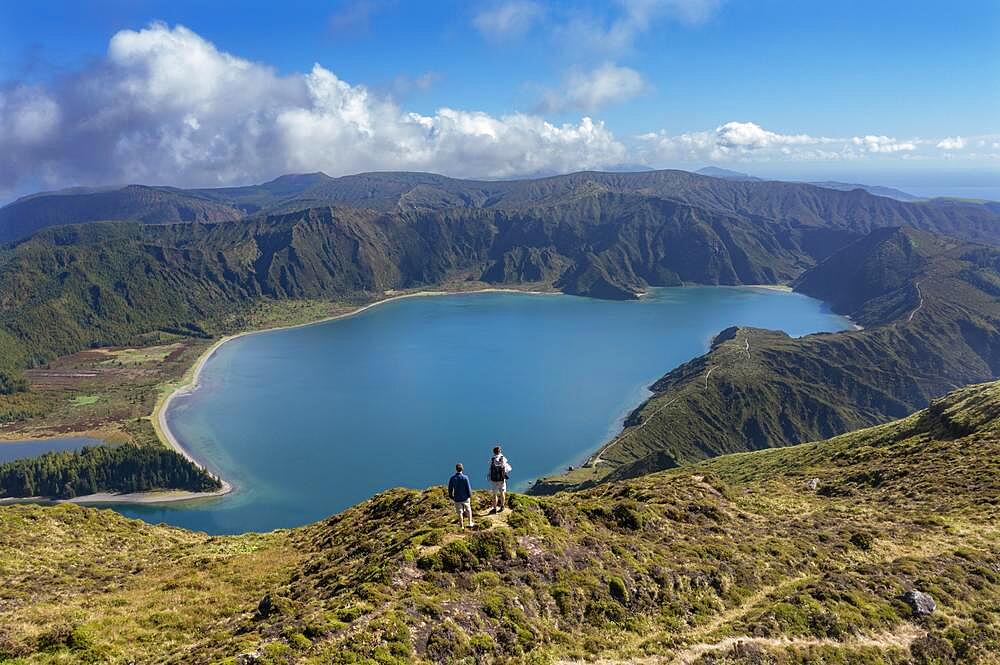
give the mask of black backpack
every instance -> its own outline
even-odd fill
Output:
[[[493,457],[491,460],[489,472],[489,477],[492,482],[500,482],[507,479],[508,477],[505,466],[505,462],[503,457]]]

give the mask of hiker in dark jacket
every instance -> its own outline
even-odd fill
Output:
[[[469,523],[470,528],[475,526],[473,520],[473,514],[471,504],[471,497],[472,493],[470,480],[467,475],[463,473],[464,467],[459,462],[456,466],[456,472],[450,479],[448,485],[448,496],[454,503],[456,511],[459,517],[461,528],[465,527],[464,519],[466,514],[468,515]]]
[[[491,489],[494,499],[493,513],[502,512],[505,508],[507,487],[506,483],[512,468],[503,454],[500,445],[493,448],[493,455],[491,458],[487,476],[491,486]]]

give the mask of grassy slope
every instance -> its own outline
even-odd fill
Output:
[[[729,652],[732,662],[922,662],[996,662],[1000,639],[1000,383],[966,388],[903,420],[815,444],[722,457],[692,467],[551,497],[514,497],[514,509],[497,517],[480,516],[481,530],[459,534],[441,490],[391,490],[318,524],[262,536],[212,537],[126,520],[110,512],[74,507],[0,507],[0,652],[21,662],[214,662],[257,651],[265,662],[404,662],[463,658],[468,662],[545,662],[601,656],[613,660],[652,654],[687,663]],[[934,594],[940,609],[928,619],[917,619],[897,597],[912,586]],[[805,488],[812,477],[820,479],[818,492]]]

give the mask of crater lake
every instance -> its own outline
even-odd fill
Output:
[[[316,521],[393,486],[420,488],[446,483],[456,462],[464,462],[475,489],[484,489],[491,448],[501,442],[512,466],[512,489],[523,490],[535,479],[579,463],[620,430],[624,417],[650,395],[647,387],[672,368],[706,351],[713,336],[728,326],[743,325],[783,330],[794,336],[850,328],[850,320],[832,313],[824,303],[803,295],[766,288],[703,286],[653,289],[638,301],[609,301],[570,296],[490,292],[396,299],[347,318],[241,336],[221,345],[203,366],[196,390],[174,397],[165,415],[169,428],[187,451],[237,488],[226,496],[173,504],[115,506],[124,515],[220,534],[290,527]]]

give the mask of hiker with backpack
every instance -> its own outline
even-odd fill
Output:
[[[501,512],[505,509],[507,488],[506,483],[512,468],[502,453],[500,445],[493,447],[493,455],[489,463],[488,478],[494,498],[494,505],[491,512],[496,513]]]
[[[470,528],[474,527],[472,506],[471,505],[471,497],[472,493],[470,480],[464,472],[463,464],[459,463],[455,465],[456,472],[450,479],[448,485],[448,496],[453,502],[460,521],[460,527],[464,529],[465,525],[465,515],[468,514],[469,524]]]

